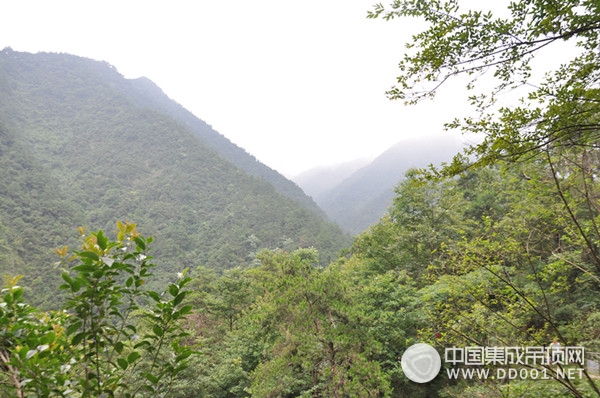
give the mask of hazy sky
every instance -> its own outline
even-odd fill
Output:
[[[394,84],[397,64],[403,54],[405,42],[418,30],[407,20],[382,21],[365,19],[375,0],[314,0],[296,1],[276,0],[118,1],[8,0],[0,4],[0,49],[10,45],[15,51],[36,52],[40,51],[63,52],[110,62],[127,78],[146,76],[160,86],[166,94],[263,162],[288,176],[292,176],[311,167],[364,157],[373,157],[404,138],[441,132],[443,123],[462,110],[464,102],[450,86],[434,101],[411,107],[387,99],[384,92]]]

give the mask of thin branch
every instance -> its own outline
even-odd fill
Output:
[[[574,223],[581,236],[584,240],[594,260],[597,269],[600,273],[600,259],[592,243],[583,229],[577,218],[569,205],[567,200],[562,191],[561,187],[557,177],[555,168],[548,150],[546,152],[548,163],[551,169],[552,175],[554,181],[559,195],[571,219]]]

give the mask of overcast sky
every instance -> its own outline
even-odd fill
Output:
[[[326,165],[363,157],[373,157],[404,138],[441,133],[443,122],[462,111],[464,102],[450,86],[434,101],[410,107],[387,99],[384,92],[393,85],[404,46],[416,28],[407,20],[382,21],[365,19],[375,0],[320,0],[290,1],[282,0],[112,1],[15,0],[1,2],[0,49],[10,45],[15,51],[36,52],[40,51],[63,52],[105,61],[113,65],[127,78],[146,76],[155,82],[169,96],[264,163],[290,177],[317,165]]]

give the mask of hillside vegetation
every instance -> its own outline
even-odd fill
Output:
[[[0,242],[6,249],[0,273],[24,273],[29,286],[36,289],[38,299],[48,299],[56,287],[57,275],[46,255],[61,241],[65,242],[67,226],[80,225],[112,229],[116,219],[134,221],[157,238],[156,253],[166,260],[157,274],[165,275],[182,266],[194,267],[203,265],[219,271],[240,265],[262,248],[318,247],[326,264],[349,241],[338,228],[295,199],[282,195],[264,178],[251,175],[205,144],[195,131],[172,117],[153,102],[166,104],[165,96],[145,97],[136,87],[139,83],[126,80],[109,64],[63,54],[26,54],[5,49],[0,54],[0,150],[2,166],[0,208]],[[240,153],[239,148],[232,146],[231,153]],[[312,201],[304,196],[305,205]],[[257,161],[254,169],[261,169]]]
[[[20,389],[43,397],[50,387],[61,397],[84,392],[89,396],[134,391],[134,396],[154,396],[158,391],[172,397],[266,397],[272,396],[383,397],[539,397],[600,396],[594,373],[572,358],[559,365],[547,363],[544,354],[525,366],[511,361],[510,368],[544,375],[544,379],[449,378],[445,369],[483,369],[493,375],[506,368],[505,361],[483,365],[445,364],[439,376],[422,385],[409,380],[399,364],[404,351],[415,343],[429,343],[442,354],[448,347],[546,347],[556,337],[564,347],[585,347],[586,358],[600,350],[600,291],[598,266],[559,196],[553,193],[553,178],[541,163],[533,162],[516,167],[487,167],[445,181],[425,181],[419,173],[411,170],[397,187],[389,213],[367,231],[356,238],[349,254],[325,267],[319,266],[319,253],[316,249],[263,250],[240,266],[225,270],[221,275],[202,265],[190,270],[190,279],[184,271],[162,284],[164,293],[148,291],[146,268],[169,261],[169,257],[149,257],[152,242],[137,233],[134,225],[117,222],[117,237],[114,241],[101,231],[84,231],[72,258],[65,247],[56,250],[65,282],[62,287],[73,295],[66,303],[70,318],[37,312],[35,317],[25,316],[22,311],[36,311],[24,305],[22,289],[9,278],[0,309],[0,330],[15,342],[0,348],[13,366],[0,385],[9,396]],[[84,376],[90,372],[88,361],[77,360],[65,371],[60,370],[73,358],[87,357],[99,366],[104,384]],[[146,299],[143,306],[134,306],[140,319],[124,317],[131,309],[116,305],[131,295]],[[105,329],[77,320],[89,317],[87,299],[92,296],[100,309],[97,320]],[[570,209],[585,217],[587,204],[574,196],[569,203]],[[7,378],[18,368],[31,380],[23,386]],[[99,355],[92,348],[100,340],[107,354]],[[48,333],[62,324],[68,335]],[[24,328],[29,334],[12,337],[14,328]],[[567,369],[575,369],[577,377],[560,376]],[[577,184],[577,176],[564,181],[565,185]],[[156,354],[173,359],[156,363]],[[53,329],[44,326],[43,319],[52,319]],[[163,319],[166,310],[178,320]],[[118,311],[104,320],[109,309]],[[89,347],[81,338],[91,336]],[[164,340],[157,351],[150,347]],[[138,332],[144,340],[131,340]],[[587,227],[587,219],[578,218]]]
[[[303,206],[320,214],[324,214],[314,201],[301,190],[297,185],[274,170],[263,164],[254,157],[219,133],[212,129],[212,127],[166,96],[159,87],[147,78],[142,77],[128,81],[128,85],[119,86],[132,101],[142,107],[147,107],[168,115],[197,136],[207,146],[215,151],[222,157],[235,165],[250,175],[265,179],[280,193],[294,200]]]
[[[353,241],[349,248],[331,262],[316,248],[281,242],[292,226],[307,240],[313,237],[286,214],[307,215],[286,204],[267,183],[242,185],[252,179],[202,145],[179,124],[155,110],[137,107],[120,97],[108,95],[111,85],[95,84],[93,92],[53,90],[51,83],[26,72],[41,66],[30,63],[16,71],[1,64],[13,78],[2,80],[4,117],[12,115],[2,128],[2,155],[15,178],[5,178],[2,241],[12,273],[29,264],[23,256],[36,250],[41,255],[65,233],[55,224],[42,223],[56,217],[65,225],[81,216],[107,228],[73,231],[80,237],[46,255],[57,262],[57,270],[44,269],[44,276],[60,272],[64,297],[56,298],[58,311],[45,311],[30,305],[26,279],[9,275],[0,297],[0,396],[123,397],[348,397],[475,398],[600,397],[599,373],[591,364],[600,357],[600,57],[600,6],[599,2],[531,0],[512,2],[502,18],[483,12],[463,12],[455,1],[394,0],[392,6],[374,5],[371,18],[420,17],[428,22],[400,63],[400,75],[388,95],[409,102],[432,97],[446,80],[461,75],[472,79],[469,89],[480,88],[477,79],[490,70],[497,84],[469,97],[477,112],[450,122],[447,127],[480,134],[481,139],[438,169],[408,170],[395,188],[388,212]],[[568,61],[535,86],[529,62],[545,46],[575,37],[583,54]],[[219,273],[196,247],[205,240],[216,245],[218,263],[232,265]],[[499,109],[504,94],[524,85],[529,91],[523,100]],[[438,374],[432,351],[408,358],[407,353],[417,343],[425,343],[442,357]],[[87,119],[109,120],[116,111],[132,116],[101,128]],[[142,217],[149,226],[105,219],[120,214]],[[263,219],[242,216],[264,202],[271,206]],[[87,109],[88,100],[98,94],[109,108]],[[220,192],[241,200],[241,204],[209,195]],[[205,207],[168,204],[186,198]],[[73,117],[82,131],[57,122]],[[45,134],[37,134],[33,120],[46,123]],[[214,191],[196,191],[195,184],[210,184]],[[64,205],[48,212],[41,202]],[[273,235],[259,229],[265,224],[278,230]],[[247,236],[246,225],[262,232]],[[107,202],[119,211],[109,212],[102,203]],[[268,241],[278,248],[258,249]],[[14,227],[29,229],[23,238]],[[100,65],[79,59],[82,66]],[[24,220],[13,224],[14,212]],[[221,210],[211,217],[211,205]],[[197,222],[195,210],[207,224]],[[45,292],[38,284],[33,293]],[[17,95],[28,90],[36,95]]]

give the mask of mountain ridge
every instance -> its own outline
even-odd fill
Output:
[[[427,135],[420,137],[401,140],[383,152],[368,164],[356,170],[349,176],[340,180],[329,189],[316,194],[313,198],[331,219],[349,233],[356,234],[365,230],[385,214],[393,196],[395,187],[402,179],[405,172],[411,168],[423,168],[432,164],[437,165],[451,160],[453,156],[465,146],[459,138],[449,135]],[[296,180],[301,186],[310,186],[311,180]]]
[[[342,181],[351,176],[354,172],[370,163],[372,159],[363,158],[326,166],[317,166],[307,170],[293,177],[292,180],[302,188],[304,192],[314,198],[338,185]]]
[[[336,257],[339,250],[349,245],[350,238],[320,214],[279,193],[266,179],[251,175],[226,159],[202,141],[195,133],[165,112],[131,100],[131,95],[143,96],[139,91],[134,93],[129,82],[107,63],[65,54],[46,53],[28,54],[4,49],[0,54],[0,164],[4,171],[0,184],[0,234],[0,247],[6,248],[0,273],[23,273],[32,283],[27,284],[50,306],[61,273],[47,266],[54,247],[65,244],[77,245],[75,229],[80,225],[112,233],[116,220],[136,222],[143,234],[156,236],[155,257],[160,259],[158,283],[187,267],[193,270],[200,265],[219,270],[250,264],[256,252],[262,248],[288,249],[313,246],[319,250],[324,265]]]
[[[295,200],[305,207],[321,214],[325,215],[321,208],[314,202],[312,198],[305,194],[299,186],[275,170],[264,164],[246,151],[215,130],[207,123],[197,117],[178,103],[167,96],[156,84],[146,77],[135,78],[128,81],[134,92],[128,93],[133,100],[142,105],[168,114],[195,134],[207,145],[216,151],[224,158],[255,177],[263,178],[273,185],[278,192]]]

